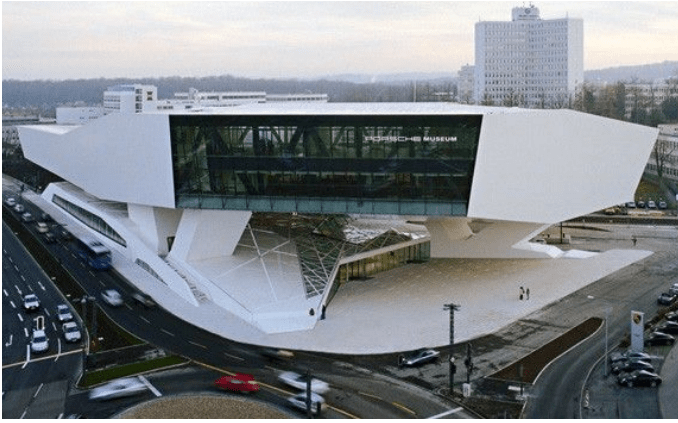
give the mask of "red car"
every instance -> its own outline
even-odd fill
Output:
[[[233,391],[242,392],[255,392],[259,391],[259,386],[254,379],[252,375],[246,374],[238,373],[233,376],[227,375],[217,379],[214,383],[216,387]]]

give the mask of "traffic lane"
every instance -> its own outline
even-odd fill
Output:
[[[82,367],[82,353],[73,353],[67,355],[45,358],[38,361],[32,361],[25,366],[15,366],[3,368],[2,378],[3,390],[2,417],[15,419],[22,418],[56,418],[63,413],[63,405],[73,382],[81,371]]]

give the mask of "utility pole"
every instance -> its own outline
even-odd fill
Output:
[[[454,312],[459,310],[460,306],[450,303],[444,305],[444,310],[449,310],[449,349],[450,353],[449,362],[449,382],[450,394],[453,394],[454,380],[454,375],[456,372],[456,366],[454,362],[455,360],[453,355],[454,335]]]

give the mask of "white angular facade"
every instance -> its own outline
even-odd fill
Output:
[[[117,236],[100,238],[131,263],[136,263],[193,307],[209,300],[266,333],[286,332],[313,328],[327,303],[338,269],[326,269],[326,284],[316,292],[302,292],[304,273],[298,259],[300,246],[270,234],[255,234],[248,224],[254,211],[319,210],[324,213],[379,214],[378,210],[401,211],[401,220],[421,220],[429,231],[430,257],[555,258],[563,254],[558,248],[529,242],[540,231],[553,224],[631,200],[657,135],[658,130],[567,110],[534,110],[454,106],[446,103],[255,105],[189,114],[111,114],[81,127],[21,126],[20,137],[25,157],[69,182],[48,186],[42,197],[52,204],[66,201],[102,218]],[[247,120],[233,139],[257,150],[260,134],[271,133],[270,140],[289,146],[297,138],[302,151],[323,150],[327,138],[335,149],[350,134],[363,133],[359,146],[351,151],[384,151],[384,158],[305,162],[304,175],[311,174],[317,162],[327,166],[302,182],[315,181],[339,166],[375,166],[368,176],[388,187],[388,164],[394,165],[394,180],[402,180],[404,169],[420,169],[407,175],[408,187],[437,159],[428,155],[423,159],[387,157],[401,143],[418,150],[417,140],[429,139],[431,146],[446,151],[469,136],[473,142],[465,180],[470,186],[450,205],[418,194],[395,202],[379,201],[310,197],[292,202],[283,195],[261,197],[255,186],[244,201],[220,186],[228,181],[225,166],[281,166],[294,158],[271,148],[257,157],[244,156],[231,162],[225,161],[228,150],[218,150],[218,145],[228,146],[228,125],[239,118]],[[467,127],[458,136],[416,137],[407,123],[428,119],[441,131],[447,121],[475,122],[471,137]],[[285,119],[333,121],[336,127],[316,126],[284,135]],[[407,131],[391,136],[369,123],[384,118],[401,124]],[[201,137],[208,141],[182,157],[182,134],[190,134],[190,144]],[[211,119],[220,125],[213,133],[184,123],[193,119],[203,123]],[[236,189],[242,186],[250,170],[234,178]],[[445,182],[461,171],[452,171],[447,177],[420,180]],[[263,123],[254,132],[251,118],[281,126]],[[365,125],[346,128],[343,118]],[[192,187],[184,187],[183,178],[195,178]],[[199,190],[200,195],[182,194],[182,189]],[[262,264],[257,270],[245,271],[253,262]],[[351,257],[339,256],[336,265],[350,261]],[[388,253],[387,246],[367,254]],[[182,168],[190,160],[198,167]],[[445,161],[447,167],[461,161]],[[260,188],[272,189],[272,181]]]

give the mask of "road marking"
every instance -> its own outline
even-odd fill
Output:
[[[150,321],[143,317],[144,316],[139,316],[140,318],[141,319],[147,323],[150,324]]]
[[[377,400],[382,400],[382,398],[378,396],[371,394],[359,391],[358,393],[361,395],[365,396],[370,397]]]
[[[39,286],[40,286],[43,291],[46,291],[46,289],[40,281],[37,282]]]
[[[156,397],[159,397],[163,395],[142,375],[137,376],[145,386],[146,385]]]
[[[459,407],[430,417],[427,418],[429,419],[438,419],[448,415],[456,413],[463,410],[463,407]]]
[[[37,389],[34,395],[33,394],[33,398],[36,398],[42,388],[44,384],[45,383],[41,383]]]
[[[98,280],[98,281],[100,284],[100,285],[105,287],[106,286],[104,282],[102,280]]]
[[[30,345],[27,345],[26,360],[23,364],[21,368],[22,369],[24,369],[26,367],[30,360]]]
[[[16,309],[16,306],[13,301],[10,300],[10,303],[13,308]]]
[[[4,345],[7,347],[11,345],[12,345],[13,335],[14,334],[10,334],[9,341]]]
[[[27,413],[27,409],[26,408],[20,417],[20,419],[23,419]]]
[[[416,415],[416,413],[410,409],[403,405],[396,402],[392,402],[391,404],[413,415]]]
[[[21,314],[19,313],[17,314],[20,321],[23,322],[24,320]]]
[[[174,337],[175,335],[172,333],[164,329],[161,329],[161,331],[169,335]]]
[[[236,356],[226,353],[224,353],[225,355],[234,359],[241,360],[239,361],[244,361],[246,360],[240,357]]]
[[[207,347],[203,345],[189,340],[188,343],[189,341],[189,343],[202,348],[207,349]]]
[[[50,316],[50,314],[48,310],[46,309],[44,309],[45,314],[47,314],[47,316]]]
[[[22,296],[22,292],[17,285],[14,285],[20,296],[21,294]]]
[[[4,295],[7,296],[8,296],[8,291],[7,293],[6,289],[3,288]]]
[[[27,362],[19,362],[15,363],[11,363],[2,366],[2,370],[13,367],[21,366],[22,370],[27,364]],[[76,354],[81,354],[84,350],[83,348],[79,348],[79,349],[66,352],[61,354],[61,356]],[[35,359],[33,359],[32,362],[37,362],[47,360],[55,359],[55,355],[51,355],[49,356],[42,357]],[[30,344],[26,347],[30,348]]]
[[[26,282],[26,280],[24,276],[22,275],[20,275],[20,279],[21,278],[23,282]]]
[[[125,305],[131,312],[132,308],[129,304],[125,303]]]
[[[58,359],[61,353],[61,342],[59,337],[58,340],[58,349],[56,357],[54,361],[56,362]]]
[[[56,322],[52,322],[52,325],[55,332],[57,331],[57,327],[55,323]]]
[[[19,272],[19,269],[17,265],[15,263],[13,267],[15,268],[16,272]]]
[[[25,336],[28,337],[29,337],[28,329],[24,327]]]

